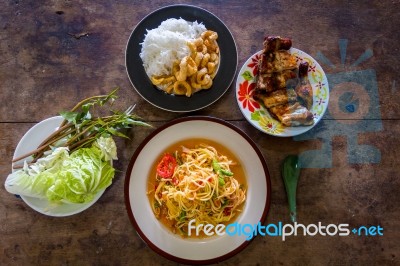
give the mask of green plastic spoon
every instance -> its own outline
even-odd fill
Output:
[[[288,155],[284,160],[282,168],[282,175],[284,182],[286,190],[289,206],[290,218],[293,223],[297,221],[296,200],[296,195],[297,185],[300,174],[300,170],[299,160],[297,155]]]

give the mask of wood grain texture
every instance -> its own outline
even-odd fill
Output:
[[[278,237],[258,237],[244,250],[221,265],[400,265],[400,241],[399,172],[400,120],[398,63],[400,59],[399,42],[400,3],[396,1],[323,1],[156,1],[16,1],[1,1],[0,20],[0,180],[2,185],[10,171],[13,152],[19,140],[27,130],[37,122],[70,108],[78,101],[85,97],[107,92],[117,86],[121,87],[116,107],[125,108],[133,103],[137,104],[136,113],[153,124],[154,128],[135,128],[130,131],[131,140],[118,140],[119,159],[115,164],[118,172],[112,185],[94,206],[79,214],[63,218],[47,217],[32,210],[23,201],[8,193],[0,185],[0,265],[177,265],[152,251],[137,235],[126,213],[123,191],[125,172],[132,154],[149,133],[172,119],[188,115],[210,115],[228,120],[248,134],[259,146],[269,167],[272,185],[271,206],[266,223],[289,222],[286,197],[280,167],[286,155],[321,149],[324,140],[316,137],[305,140],[273,137],[259,132],[244,119],[236,103],[234,82],[226,94],[214,104],[202,110],[187,114],[169,113],[156,108],[142,99],[131,86],[125,70],[125,46],[131,32],[137,23],[150,12],[165,5],[183,3],[203,7],[218,16],[232,32],[237,45],[239,62],[238,69],[254,53],[260,50],[264,34],[274,34],[291,37],[295,46],[314,57],[321,53],[331,61],[332,66],[321,64],[327,74],[332,75],[358,71],[373,70],[376,75],[379,116],[371,119],[358,118],[368,124],[378,122],[382,126],[372,131],[362,131],[357,126],[358,120],[336,115],[332,108],[340,104],[338,98],[331,100],[329,112],[335,114],[334,118],[327,116],[315,129],[322,138],[327,138],[332,149],[330,168],[307,168],[302,170],[298,188],[298,220],[304,224],[318,223],[331,224],[347,223],[352,226],[367,225],[380,225],[384,227],[384,236],[362,237],[351,235],[347,237],[295,236],[283,241]],[[355,145],[349,135],[356,136],[355,143],[374,146],[380,153],[379,163],[351,163],[349,149]],[[347,40],[346,59],[342,66],[339,39]],[[372,56],[357,65],[353,65],[366,50],[372,50]],[[336,130],[335,125],[349,124]],[[362,99],[359,106],[367,103]]]

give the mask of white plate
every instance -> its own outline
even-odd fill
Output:
[[[296,57],[298,65],[302,62],[309,62],[308,78],[313,89],[313,105],[311,111],[314,116],[314,124],[310,126],[290,127],[286,127],[272,117],[264,106],[256,101],[253,97],[256,84],[256,73],[258,61],[261,57],[262,51],[260,51],[250,57],[243,65],[238,74],[236,85],[236,96],[237,102],[242,113],[251,124],[258,129],[263,132],[274,136],[285,137],[295,136],[306,132],[312,128],[320,121],[328,106],[329,98],[329,87],[327,78],[322,68],[315,59],[306,53],[295,48],[292,48],[288,51]]]
[[[21,156],[36,149],[40,143],[59,127],[63,120],[62,116],[57,116],[46,119],[40,122],[34,126],[22,137],[15,150],[13,158],[16,158]],[[48,200],[24,196],[21,195],[22,200],[29,206],[36,211],[49,216],[57,216],[55,217],[69,216],[84,211],[95,203],[105,191],[101,190],[94,198],[92,202],[83,204],[61,203],[50,203]],[[24,160],[14,163],[17,164],[22,164]]]
[[[140,237],[155,251],[171,260],[188,264],[217,263],[234,255],[246,247],[249,243],[244,235],[238,236],[230,236],[226,234],[222,236],[215,236],[203,239],[191,239],[183,238],[170,232],[155,218],[146,193],[149,173],[153,163],[162,152],[172,144],[185,139],[194,138],[208,139],[221,144],[236,155],[244,167],[248,187],[246,203],[243,212],[235,221],[241,224],[256,224],[264,221],[270,205],[270,179],[266,163],[261,153],[254,142],[243,132],[231,124],[217,118],[197,116],[193,117],[186,117],[174,120],[159,128],[146,138],[136,150],[128,167],[125,180],[125,200],[127,211],[132,223]]]

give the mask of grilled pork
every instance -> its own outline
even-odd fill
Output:
[[[313,96],[312,87],[308,79],[308,62],[302,63],[297,67],[296,58],[288,51],[291,47],[292,43],[290,39],[277,36],[269,36],[264,39],[263,46],[263,52],[258,65],[258,72],[256,84],[256,91],[254,97],[262,102],[269,111],[271,115],[277,119],[285,126],[292,126],[311,125],[314,123],[312,113],[309,111],[313,104]]]
[[[288,126],[300,126],[304,125],[306,126],[311,125],[314,123],[312,114],[307,108],[303,106],[298,102],[292,104],[282,105],[276,106],[269,109],[274,115],[283,125]]]
[[[312,108],[313,102],[313,90],[308,78],[308,64],[309,63],[305,62],[299,65],[299,82],[295,89],[296,92],[300,100],[305,107],[310,110]]]
[[[284,71],[271,74],[269,74],[259,73],[257,79],[256,89],[262,91],[271,92],[275,90],[285,89],[290,81],[292,80],[296,80],[297,79],[297,75],[296,71],[292,70],[284,70]]]

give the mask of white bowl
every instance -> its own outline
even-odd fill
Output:
[[[183,238],[171,232],[155,218],[146,194],[148,178],[153,163],[162,152],[170,145],[185,139],[198,138],[206,139],[216,142],[229,149],[240,161],[244,168],[248,188],[244,211],[234,222],[253,225],[264,221],[270,206],[270,179],[266,163],[261,152],[253,141],[243,132],[231,124],[220,119],[209,117],[194,117],[186,117],[174,120],[157,129],[142,142],[133,155],[126,174],[125,185],[125,200],[128,214],[133,225],[139,235],[153,250],[171,260],[183,263],[217,263],[234,255],[246,247],[249,242],[244,235],[230,236],[226,234],[222,236],[213,236],[209,238],[197,239]]]

